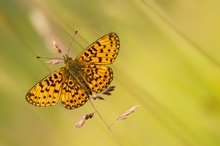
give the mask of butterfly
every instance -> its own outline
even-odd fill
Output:
[[[63,56],[64,60],[65,66],[53,72],[37,83],[29,90],[25,97],[27,102],[35,106],[44,107],[55,105],[59,101],[60,97],[63,106],[68,109],[72,109],[77,108],[85,104],[88,100],[90,95],[94,93],[98,93],[104,90],[109,86],[113,79],[113,70],[106,65],[112,64],[115,60],[119,52],[120,44],[119,38],[116,33],[112,32],[103,36],[89,46],[79,55],[74,60],[66,54]]]

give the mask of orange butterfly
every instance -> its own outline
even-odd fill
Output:
[[[33,105],[42,107],[48,106],[55,105],[61,97],[62,104],[65,108],[70,109],[77,108],[85,104],[89,100],[89,95],[100,92],[106,89],[110,84],[113,79],[113,72],[111,68],[105,65],[112,64],[115,60],[119,52],[120,43],[118,35],[115,33],[109,33],[100,38],[88,47],[74,60],[67,55],[64,55],[64,63],[67,65],[53,72],[36,84],[30,89],[26,95],[26,101]]]

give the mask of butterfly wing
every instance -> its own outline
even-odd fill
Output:
[[[62,91],[61,94],[61,101],[63,106],[68,109],[72,109],[77,108],[83,105],[88,101],[89,97],[87,93],[83,87],[74,77],[69,75],[65,81],[63,85]]]
[[[89,65],[84,67],[83,67],[80,73],[84,80],[87,84],[91,90],[93,92],[97,93],[102,91],[108,87],[113,79],[113,72],[111,68],[107,66],[101,65]]]
[[[55,71],[43,79],[32,87],[26,95],[26,100],[31,104],[37,106],[50,106],[54,105],[58,102],[60,95],[63,82],[65,79],[65,68],[62,68]]]
[[[111,68],[106,66],[104,66],[114,62],[118,54],[120,45],[119,38],[117,34],[115,33],[109,33],[100,38],[96,41],[93,43],[76,58],[76,61],[82,64],[82,68],[79,72],[82,77],[91,90],[93,92],[97,93],[102,91],[108,87],[113,79],[113,72]]]
[[[110,64],[114,62],[118,54],[120,45],[119,38],[117,34],[115,33],[109,33],[100,38],[89,46],[76,58],[76,61],[89,63],[90,64],[100,64],[104,65]]]

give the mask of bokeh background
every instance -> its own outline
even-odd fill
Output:
[[[115,32],[120,36],[121,46],[119,55],[112,67],[114,71],[114,81],[110,84],[117,87],[111,96],[104,96],[104,101],[97,100],[92,102],[108,124],[112,123],[119,115],[135,105],[140,105],[138,109],[124,121],[119,121],[111,128],[122,146],[220,146],[220,40],[220,0],[204,0],[200,1],[184,0],[153,1],[149,0],[94,0],[90,1],[82,0],[46,0],[1,0],[0,5],[0,60],[1,64],[0,75],[0,146],[14,145],[23,146],[44,146],[48,145],[59,146],[75,146],[92,145],[100,146],[104,145],[115,146],[119,144],[97,114],[81,128],[76,130],[75,125],[83,115],[95,111],[89,102],[82,107],[74,110],[67,110],[59,103],[54,107],[41,108],[30,105],[25,100],[25,95],[30,88],[48,74],[64,64],[51,66],[45,63],[45,59],[36,59],[35,56],[61,57],[53,52],[52,38],[56,38],[64,52],[68,51],[73,34],[78,31],[70,51],[70,56],[75,57],[90,44],[100,37],[110,32]]]

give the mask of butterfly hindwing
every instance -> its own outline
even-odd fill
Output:
[[[87,101],[89,97],[86,91],[73,76],[68,76],[63,85],[61,95],[61,101],[63,106],[68,109],[72,109],[77,108],[85,104]]]
[[[108,87],[113,79],[113,72],[111,68],[107,66],[101,65],[88,65],[83,67],[81,72],[80,72],[82,77],[83,77],[86,83],[87,84],[88,84],[91,91],[97,93],[102,91]]]

